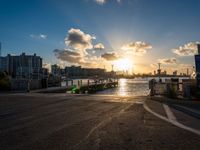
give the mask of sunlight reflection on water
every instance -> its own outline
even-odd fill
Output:
[[[110,95],[127,96],[145,96],[149,94],[148,84],[148,80],[146,79],[142,79],[142,78],[140,79],[119,79],[119,84],[117,88],[110,89],[103,91],[97,93],[100,94],[106,94]]]

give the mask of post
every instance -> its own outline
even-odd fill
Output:
[[[80,80],[80,83],[82,87],[82,80]]]
[[[66,78],[66,87],[68,87],[68,80]]]
[[[73,80],[71,80],[71,86],[73,86]]]
[[[155,94],[154,88],[155,86],[155,80],[153,79],[149,81],[149,86],[150,92],[150,96],[154,96]]]

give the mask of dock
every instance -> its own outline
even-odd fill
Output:
[[[70,85],[67,85],[63,87],[52,87],[44,89],[37,90],[33,91],[30,92],[35,93],[64,93],[81,94],[90,94],[95,93],[99,91],[102,91],[107,89],[114,88],[118,86],[118,80],[111,81],[95,82],[91,82],[88,80],[87,84],[82,84],[82,83],[81,79],[76,86],[76,84],[73,84],[73,80],[72,80]]]

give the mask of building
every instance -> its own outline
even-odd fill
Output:
[[[174,71],[173,72],[173,76],[177,76],[177,70],[176,70]]]
[[[75,78],[80,77],[101,77],[105,75],[105,69],[97,68],[83,68],[80,66],[71,66],[69,67],[65,67],[65,73],[67,77],[73,77],[71,78],[77,77]]]
[[[61,68],[56,64],[52,65],[51,66],[51,72],[53,76],[60,76],[61,74]]]
[[[200,88],[200,44],[197,45],[198,51],[198,53],[199,54],[195,55],[195,59],[196,73],[197,87]]]
[[[31,55],[26,55],[25,53],[21,53],[23,54],[17,56],[8,54],[8,55],[4,57],[0,57],[0,71],[7,71],[9,75],[10,75],[14,78],[19,78],[32,79],[36,79],[41,78],[42,70],[42,58],[38,56],[35,55],[37,54]]]
[[[162,72],[161,73],[162,76],[166,76],[167,75],[167,71],[165,70]]]
[[[65,72],[68,77],[79,77],[83,75],[84,73],[84,71],[81,71],[84,69],[80,67],[82,66],[74,66],[74,65],[70,67],[65,67]]]
[[[0,55],[0,70],[1,72],[9,70],[8,69],[8,65],[6,64],[8,64],[7,59],[7,57],[1,57]]]

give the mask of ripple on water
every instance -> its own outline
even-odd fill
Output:
[[[127,96],[145,96],[149,94],[148,80],[146,79],[139,79],[141,80],[135,79],[119,79],[119,84],[117,88],[110,89],[98,92],[97,94],[106,94],[110,95]]]

